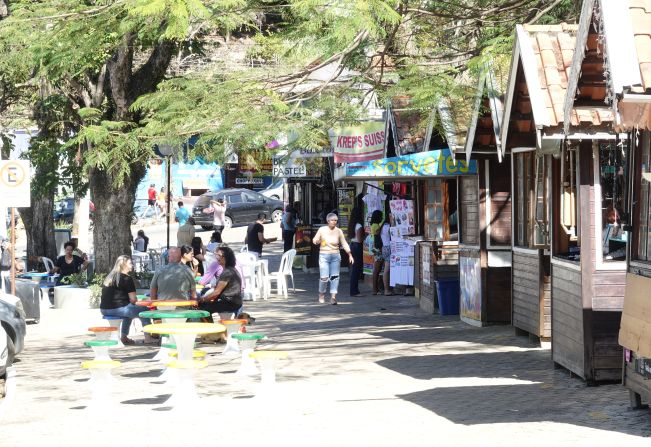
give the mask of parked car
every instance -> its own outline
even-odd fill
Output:
[[[258,192],[261,194],[272,199],[279,200],[283,200],[284,196],[284,191],[285,179],[279,178],[274,181],[273,183],[266,188]]]
[[[55,222],[59,222],[72,223],[73,221],[75,205],[75,198],[65,198],[55,203],[54,207],[53,216]],[[90,214],[90,218],[92,222],[93,214],[95,209],[94,205],[91,201],[89,204]]]
[[[192,215],[197,225],[199,225],[204,229],[212,229],[213,225],[213,213],[204,213],[203,210],[210,207],[210,201],[224,198],[227,205],[225,220],[225,227],[229,227],[236,224],[247,224],[255,221],[258,213],[264,212],[271,221],[278,222],[282,219],[283,205],[282,201],[273,199],[266,197],[259,193],[247,189],[237,188],[230,188],[217,191],[210,191],[203,194],[196,201],[192,211]]]
[[[26,331],[25,314],[20,299],[12,295],[0,291],[0,325],[2,329],[0,332],[0,378],[4,378],[6,372],[6,368],[12,365],[15,356],[23,350]],[[3,340],[3,332],[6,333],[6,340]]]

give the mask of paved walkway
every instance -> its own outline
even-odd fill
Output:
[[[526,337],[515,337],[510,327],[473,328],[452,317],[429,316],[419,310],[412,297],[362,297],[351,299],[341,293],[339,306],[316,303],[317,274],[296,273],[297,293],[289,298],[246,303],[247,311],[258,319],[249,329],[269,335],[260,348],[289,350],[290,357],[278,372],[280,397],[271,404],[253,400],[257,387],[257,380],[241,379],[234,375],[240,359],[220,356],[222,345],[204,345],[210,366],[196,375],[203,404],[192,411],[172,411],[162,405],[171,391],[157,381],[158,366],[148,360],[156,349],[147,345],[114,350],[114,357],[123,361],[115,384],[116,411],[99,416],[84,409],[89,397],[87,372],[79,368],[80,362],[93,356],[82,343],[89,338],[85,328],[101,322],[97,309],[74,314],[52,309],[44,310],[41,324],[28,326],[27,348],[17,364],[17,392],[0,425],[0,445],[107,446],[121,445],[160,446],[207,444],[314,446],[382,446],[421,445],[466,446],[542,445],[603,446],[651,445],[651,412],[628,410],[628,392],[619,385],[588,387],[566,371],[553,368],[549,350],[531,345]]]

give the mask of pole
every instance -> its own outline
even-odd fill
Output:
[[[16,239],[15,232],[16,234],[15,221],[15,207],[11,207],[11,274],[10,272],[11,278],[11,294],[15,295],[16,291],[15,284],[16,265],[15,256],[15,249]]]
[[[167,211],[166,215],[167,237],[167,248],[169,251],[170,245],[170,221],[171,207],[170,209],[171,201],[171,187],[170,189],[171,181],[171,156],[167,157],[166,175],[167,179],[166,196],[166,211]]]

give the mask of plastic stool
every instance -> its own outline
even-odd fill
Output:
[[[176,371],[178,377],[173,394],[169,398],[164,405],[168,406],[189,408],[193,408],[200,399],[196,391],[193,378],[195,370],[207,367],[207,362],[203,360],[182,361],[176,360],[169,363],[167,366],[170,370]]]
[[[273,386],[276,382],[275,365],[277,360],[282,359],[286,359],[289,354],[285,351],[280,351],[262,350],[260,351],[252,352],[248,355],[259,362],[261,369],[261,384],[265,386]]]
[[[102,326],[98,327],[92,327],[88,328],[88,331],[94,333],[96,338],[99,340],[109,340],[114,339],[112,332],[117,332],[119,329],[119,327],[109,326]]]
[[[237,340],[231,337],[232,334],[238,333],[243,326],[247,323],[247,320],[241,319],[224,319],[219,322],[226,327],[226,338],[227,342],[225,347],[223,351],[222,350],[222,355],[237,355],[240,351]]]
[[[107,320],[110,326],[115,328],[118,330],[110,332],[111,338],[117,341],[118,345],[117,347],[121,348],[125,347],[121,341],[119,333],[123,318],[121,317],[103,315],[103,319]]]
[[[265,335],[260,333],[237,333],[230,336],[238,341],[241,354],[241,363],[236,373],[238,375],[247,376],[256,375],[258,372],[254,359],[249,356],[254,350],[258,340],[265,338]]]
[[[113,346],[117,346],[117,341],[113,340],[93,340],[85,341],[84,345],[93,349],[95,355],[94,360],[98,361],[103,360],[110,361],[112,360],[109,353],[109,347]]]
[[[112,404],[111,399],[111,393],[112,383],[116,380],[112,377],[111,370],[121,365],[121,361],[111,360],[90,360],[81,363],[81,367],[90,371],[91,377],[90,383],[91,387],[91,400],[88,405],[88,409],[99,410],[106,410],[108,406]]]

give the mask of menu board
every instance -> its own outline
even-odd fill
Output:
[[[415,252],[414,254],[415,241],[402,238],[399,227],[390,227],[391,238],[390,277],[390,284],[393,288],[396,284],[407,285],[414,285],[414,266]]]
[[[398,231],[399,236],[403,237],[407,235],[412,235],[415,233],[414,214],[414,205],[412,200],[399,199],[399,200],[390,200],[390,210],[393,217],[393,222]]]
[[[343,187],[341,188],[337,188],[337,203],[339,226],[344,232],[346,235],[352,210],[354,206],[355,196],[355,187]]]
[[[310,254],[311,252],[312,238],[316,231],[313,227],[309,226],[296,226],[295,241],[295,248],[297,254]]]

